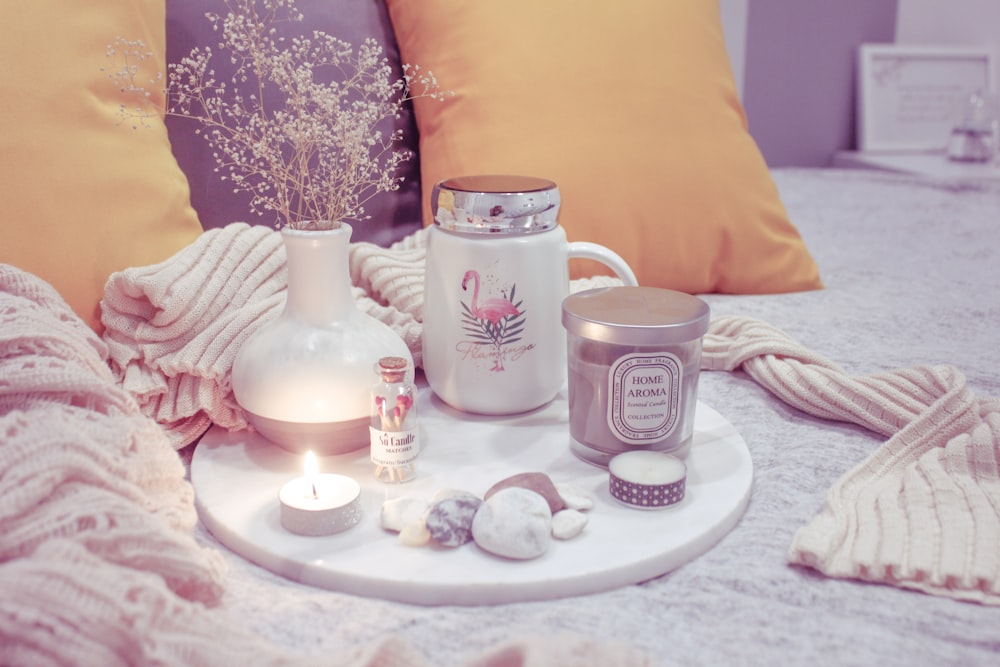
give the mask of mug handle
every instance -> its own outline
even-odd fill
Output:
[[[638,282],[634,273],[625,260],[618,254],[606,247],[595,243],[580,241],[568,243],[568,254],[570,258],[579,258],[595,260],[612,269],[617,276],[627,286],[638,286]]]

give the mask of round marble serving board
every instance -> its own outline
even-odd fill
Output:
[[[668,572],[707,551],[735,526],[749,502],[753,471],[750,454],[740,434],[718,411],[698,402],[694,441],[689,455],[686,497],[677,506],[657,511],[631,509],[613,500],[608,489],[609,472],[578,459],[570,451],[566,391],[543,409],[505,418],[471,415],[453,410],[424,387],[417,396],[422,447],[417,480],[401,485],[385,485],[374,480],[367,448],[351,454],[319,458],[321,472],[349,475],[362,484],[362,522],[343,533],[325,537],[301,537],[288,532],[280,525],[278,491],[286,481],[302,474],[304,456],[285,451],[254,433],[211,428],[197,445],[190,469],[200,519],[220,542],[241,556],[293,581],[353,594],[423,605],[483,605],[559,598],[596,592],[645,581]],[[524,471],[544,471],[557,482],[570,482],[596,499],[582,535],[567,541],[554,540],[550,549],[536,560],[516,561],[493,556],[470,543],[458,548],[402,546],[395,535],[380,528],[379,513],[384,499],[409,495],[428,499],[440,488],[459,488],[481,495],[498,480]]]

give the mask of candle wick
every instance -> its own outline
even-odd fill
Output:
[[[316,487],[314,482],[311,482],[312,493],[314,499],[318,499],[318,495]]]

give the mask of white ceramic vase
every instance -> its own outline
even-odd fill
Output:
[[[351,288],[348,254],[352,228],[344,223],[337,230],[305,231],[285,229],[281,232],[287,256],[287,299],[281,315],[255,332],[238,351],[232,371],[232,386],[237,403],[246,411],[249,421],[260,434],[283,448],[297,453],[312,450],[317,454],[337,454],[357,450],[369,445],[370,391],[375,379],[374,366],[382,356],[401,356],[413,362],[406,344],[391,328],[358,309]]]

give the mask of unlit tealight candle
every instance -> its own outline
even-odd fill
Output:
[[[642,450],[620,454],[611,459],[608,466],[610,477],[609,489],[612,496],[620,502],[629,506],[644,509],[659,509],[677,504],[684,498],[686,482],[686,464],[674,455],[648,450]]]

